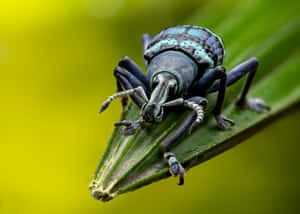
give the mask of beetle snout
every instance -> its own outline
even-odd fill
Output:
[[[160,122],[162,118],[163,114],[163,111],[162,106],[156,103],[149,103],[143,108],[142,113],[143,119],[147,122]]]

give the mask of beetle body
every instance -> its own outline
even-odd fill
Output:
[[[225,54],[223,42],[221,38],[206,28],[199,27],[197,26],[186,25],[182,26],[177,26],[168,28],[162,31],[157,35],[153,39],[144,52],[144,58],[148,67],[147,78],[151,84],[155,75],[161,72],[168,72],[174,75],[179,82],[179,92],[187,95],[189,87],[202,77],[204,73],[208,72],[217,66],[222,64]],[[203,62],[207,63],[203,66]]]
[[[127,103],[127,97],[130,96],[135,104],[141,109],[141,118],[136,121],[121,121],[115,124],[115,126],[123,126],[122,133],[126,135],[134,134],[139,127],[143,124],[159,123],[163,118],[164,113],[178,107],[182,110],[185,108],[193,111],[186,119],[179,128],[161,143],[161,149],[164,153],[164,158],[168,160],[170,173],[174,176],[179,176],[180,180],[179,185],[183,184],[184,169],[176,158],[174,154],[170,152],[171,147],[188,129],[191,134],[201,122],[204,116],[204,110],[208,102],[205,97],[205,93],[218,92],[216,104],[212,111],[219,127],[223,129],[227,129],[229,125],[234,125],[233,121],[225,117],[222,113],[222,107],[225,97],[226,86],[228,87],[247,74],[248,74],[245,84],[241,92],[236,101],[237,107],[245,107],[257,112],[261,112],[265,109],[271,109],[260,99],[255,99],[247,98],[247,94],[258,67],[258,60],[253,57],[233,68],[230,72],[226,73],[225,69],[222,65],[224,59],[225,53],[223,42],[221,38],[211,31],[203,27],[188,25],[169,27],[162,31],[153,38],[149,34],[144,34],[142,38],[143,44],[143,54],[147,70],[147,76],[128,56],[121,59],[114,72],[117,82],[118,93],[111,96],[102,104],[100,112],[104,111],[115,98],[122,98],[122,106],[125,107]]]

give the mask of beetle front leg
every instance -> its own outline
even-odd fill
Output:
[[[200,97],[193,97],[186,100],[182,99],[184,98],[179,98],[168,102],[163,104],[163,107],[178,107],[182,106],[189,109],[193,110],[197,115],[196,118],[189,128],[189,134],[196,130],[196,129],[203,119],[204,115],[204,110],[206,107],[208,102],[206,98]]]
[[[150,96],[149,89],[149,85],[147,82],[146,77],[142,70],[138,67],[136,63],[127,56],[124,56],[119,62],[119,66],[117,66],[114,70],[114,76],[116,77],[117,81],[117,92],[119,92],[123,91],[123,87],[126,90],[137,87],[142,86],[147,95]],[[126,96],[122,98],[121,102],[122,106],[122,113],[124,113],[125,108],[127,105],[128,101],[128,97]],[[136,104],[140,107],[142,104],[137,98],[131,97]]]
[[[116,79],[117,89],[117,93],[124,91],[123,88],[126,90],[127,90],[139,87],[140,86],[143,88],[146,93],[148,92],[147,88],[132,74],[126,71],[122,68],[118,66],[114,70],[114,75]],[[142,106],[144,102],[137,96],[134,93],[131,97],[134,103],[139,107],[141,107]],[[122,106],[122,114],[123,114],[128,102],[128,96],[122,96],[121,102]]]
[[[128,96],[129,95],[135,103],[140,109],[144,102],[142,101],[141,100],[137,95],[140,95],[145,101],[149,101],[148,100],[145,90],[142,86],[139,86],[135,88],[133,88],[131,83],[130,82],[126,77],[126,76],[121,75],[120,70],[122,69],[119,67],[117,67],[114,72],[114,74],[117,79],[117,83],[118,91],[123,89],[122,88],[121,85],[127,90],[125,91],[117,92],[117,93],[111,96],[102,104],[100,109],[100,113],[104,111],[114,99],[119,98],[124,98]]]
[[[190,113],[186,119],[180,127],[165,140],[160,145],[162,151],[164,151],[164,157],[168,162],[170,167],[169,169],[171,176],[179,176],[179,185],[184,185],[184,177],[185,173],[184,169],[174,154],[170,152],[171,146],[185,133],[187,129],[190,129],[190,133],[195,130],[195,129],[202,120],[203,118],[203,111],[207,105],[207,99],[200,97],[193,97],[186,100],[181,98],[165,103],[163,106],[168,108],[173,107],[178,107],[182,106],[194,110],[192,113]]]
[[[134,61],[127,56],[124,56],[119,62],[119,66],[127,70],[129,74],[127,75],[131,75],[130,74],[134,76],[135,81],[135,83],[137,79],[141,84],[138,85],[142,85],[147,93],[148,93],[150,87],[145,74],[144,73]],[[130,79],[134,79],[132,77],[128,76]]]
[[[178,176],[179,176],[179,181],[178,185],[183,185],[184,183],[185,170],[184,169],[180,163],[176,158],[174,153],[170,152],[165,152],[164,155],[164,159],[167,160],[170,167],[169,170],[170,174],[175,177]]]

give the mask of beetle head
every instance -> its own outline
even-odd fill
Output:
[[[144,105],[141,111],[143,118],[146,122],[159,122],[162,120],[163,114],[163,109],[162,105],[168,100],[168,98],[172,97],[177,94],[176,93],[178,89],[178,84],[177,80],[175,76],[167,72],[161,72],[154,76],[151,87],[152,87],[152,91],[151,96],[149,102]]]

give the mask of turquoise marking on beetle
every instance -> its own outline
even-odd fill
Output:
[[[210,63],[210,67],[213,67],[214,66],[214,62],[213,59],[211,59],[203,48],[202,46],[195,42],[190,40],[185,40],[180,43],[180,46],[187,48],[191,47],[195,49],[194,54],[199,57],[201,57],[201,58],[206,60]]]
[[[176,39],[168,38],[167,40],[167,44],[170,45],[175,45],[173,46],[178,45],[178,43]]]
[[[217,39],[221,42],[223,49],[224,47],[224,46],[222,38],[217,35],[209,29],[207,28],[201,28],[204,29],[214,36],[214,37],[219,38]]]
[[[180,46],[184,48],[190,48],[190,47],[195,49],[194,54],[197,56],[202,58],[206,60],[210,63],[210,67],[214,66],[214,62],[213,59],[211,59],[205,51],[202,46],[195,42],[190,40],[186,40],[179,43],[179,47]],[[145,51],[145,54],[147,54],[151,52],[155,52],[160,50],[160,49],[163,44],[167,44],[171,46],[175,46],[178,45],[178,41],[176,39],[168,38],[166,39],[161,41],[157,43],[153,46]]]
[[[184,32],[185,30],[185,28],[170,28],[168,29],[163,33],[168,34],[180,34]]]
[[[190,35],[194,36],[203,40],[206,40],[209,36],[206,32],[202,31],[199,31],[198,29],[190,29],[187,33]]]
[[[209,39],[210,39],[208,33],[207,33],[208,32],[212,35],[213,37],[211,37],[211,38],[215,40],[216,39],[212,38],[214,37],[215,37],[219,40],[221,44],[221,48],[224,48],[223,40],[217,35],[215,33],[208,29],[207,28],[203,28],[199,27],[199,29],[191,29],[187,32],[188,34],[199,38],[204,40]],[[204,30],[204,29],[206,30],[204,31]],[[205,31],[208,31],[207,32],[206,32]]]
[[[163,40],[157,43],[153,46],[145,51],[145,54],[147,54],[151,52],[155,52],[160,50],[160,49],[163,44],[167,44],[171,46],[175,46],[179,44],[178,43],[176,39],[169,38],[165,40]]]

